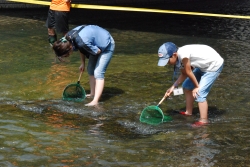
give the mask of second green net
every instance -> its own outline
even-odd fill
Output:
[[[145,108],[144,109],[141,114],[140,117],[140,122],[146,123],[152,125],[157,125],[164,122],[168,122],[172,120],[173,119],[169,116],[164,115],[161,109],[157,106],[149,106]]]

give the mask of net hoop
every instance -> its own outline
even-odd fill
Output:
[[[86,97],[86,93],[84,89],[80,84],[76,83],[77,84],[70,84],[66,86],[64,90],[62,95],[62,99],[65,101],[69,101],[80,102],[84,101]],[[81,92],[80,96],[76,97],[69,97],[66,92],[67,89],[69,89],[69,87],[76,87],[80,89],[81,91],[79,92]]]
[[[158,125],[164,122],[168,122],[172,120],[173,119],[169,116],[164,115],[161,109],[157,106],[146,106],[148,107],[144,108],[140,116],[140,122],[145,123],[152,125]]]
[[[141,122],[153,125],[157,125],[163,122],[164,116],[162,110],[157,106],[146,106],[148,107],[144,108],[140,116],[140,120]],[[151,112],[152,111],[154,112]]]

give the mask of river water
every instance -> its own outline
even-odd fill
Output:
[[[78,68],[80,64],[78,52],[72,55],[69,62],[65,63],[56,62],[52,51],[47,41],[47,31],[44,25],[47,13],[47,9],[2,10],[0,17],[0,107],[0,167],[6,167],[25,166],[48,167],[68,166],[72,167],[85,166],[95,167],[99,166],[112,167],[132,167],[199,166],[250,166],[250,135],[249,128],[250,88],[249,83],[250,71],[249,20],[245,19],[216,18],[197,16],[120,12],[89,10],[72,10],[70,28],[80,24],[97,24],[109,30],[116,42],[116,51],[106,74],[105,86],[99,107],[84,107],[88,99],[81,103],[68,102],[61,100],[63,88],[68,84],[77,82],[79,75]],[[157,51],[159,46],[166,41],[171,41],[180,46],[193,43],[201,43],[209,45],[216,49],[226,61],[223,71],[213,87],[208,97],[210,125],[199,128],[193,128],[189,126],[200,117],[196,103],[193,116],[185,117],[174,113],[185,108],[185,101],[184,96],[174,96],[164,101],[160,107],[166,115],[172,116],[173,120],[156,126],[140,123],[139,118],[141,112],[146,106],[158,104],[167,89],[172,83],[173,68],[157,67]],[[226,4],[227,8],[210,6],[206,7],[200,6],[201,12],[213,12],[240,15],[250,15],[249,2],[245,1],[240,4],[236,3]],[[84,73],[80,82],[84,89],[89,93],[88,75]],[[184,5],[175,9],[184,10]]]

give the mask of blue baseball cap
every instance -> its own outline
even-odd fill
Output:
[[[167,65],[168,62],[170,57],[172,57],[173,53],[177,52],[177,47],[174,43],[170,42],[167,42],[162,45],[160,47],[158,51],[159,60],[158,62],[158,66],[163,66]]]

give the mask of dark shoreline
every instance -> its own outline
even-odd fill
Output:
[[[235,33],[234,28],[236,24],[248,25],[249,20],[245,19],[222,18],[218,17],[196,16],[191,15],[171,14],[156,13],[136,12],[120,11],[98,10],[72,8],[70,14],[70,25],[95,24],[108,29],[131,30],[135,31],[150,32],[171,34],[175,35],[198,36],[208,38],[227,38],[227,34],[231,34]],[[216,13],[238,15],[250,15],[249,1],[245,0],[239,3],[232,0],[224,1],[226,0],[220,0],[215,3],[205,0],[203,2],[193,1],[195,2],[175,3],[160,3],[139,5],[134,7],[142,7],[171,10],[186,11],[192,11],[208,13]],[[1,9],[0,14],[2,15],[40,20],[45,22],[47,16],[48,6],[39,8],[13,9]],[[213,26],[213,30],[209,28]]]

